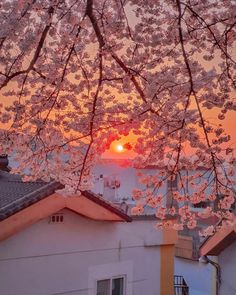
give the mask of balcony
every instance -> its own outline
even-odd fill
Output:
[[[189,288],[186,282],[183,277],[184,276],[174,275],[174,295],[189,295]]]

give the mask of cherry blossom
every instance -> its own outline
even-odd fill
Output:
[[[0,91],[1,95],[0,114],[0,152],[13,155],[18,165],[11,172],[21,174],[25,181],[39,179],[60,181],[71,192],[77,193],[92,186],[91,170],[114,141],[133,135],[136,141],[124,146],[138,155],[131,163],[137,168],[155,165],[158,171],[157,175],[140,175],[141,183],[149,192],[134,190],[133,198],[141,204],[134,208],[132,212],[140,214],[146,205],[156,209],[157,217],[163,220],[169,215],[176,216],[177,225],[171,225],[177,229],[184,227],[193,228],[199,215],[194,213],[193,207],[206,202],[206,206],[211,208],[201,214],[222,217],[228,215],[235,202],[235,153],[231,137],[225,130],[224,123],[230,113],[235,112],[236,62],[235,48],[236,44],[235,0],[174,1],[146,0],[90,0],[80,1],[20,0],[16,1],[2,1],[0,15]],[[168,191],[163,194],[163,188],[168,184]],[[205,233],[213,234],[211,227]],[[178,179],[178,186],[174,185],[174,179]]]
[[[144,209],[142,205],[140,204],[138,204],[138,205],[134,207],[131,209],[131,213],[134,215],[141,215],[144,211]]]

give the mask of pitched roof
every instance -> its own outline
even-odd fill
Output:
[[[104,221],[125,221],[129,222],[133,219],[116,206],[91,192],[87,191],[83,191],[80,196],[73,195],[73,196],[66,197],[60,189],[62,185],[54,181],[47,183],[42,181],[30,182],[24,182],[17,176],[4,171],[0,171],[0,241],[10,237],[26,227],[59,211],[65,208],[75,212],[76,213],[90,219]]]
[[[212,255],[216,256],[218,255],[235,241],[236,241],[236,222],[232,225],[227,227],[222,228],[218,231],[216,231],[213,235],[209,237],[204,240],[200,247],[200,252],[202,256],[205,255]]]
[[[112,212],[118,215],[123,219],[128,222],[131,222],[132,220],[133,219],[118,207],[112,203],[108,201],[107,201],[103,198],[90,191],[81,191],[82,195],[88,199],[102,206]]]
[[[46,183],[42,181],[30,182],[23,182],[19,175],[13,175],[9,173],[4,171],[0,171],[0,221],[10,216],[36,202],[43,199],[51,194],[57,189],[63,186],[55,181],[49,182],[51,183]]]
[[[50,196],[57,190],[63,187],[60,183],[54,181],[47,183],[42,181],[30,182],[23,182],[19,175],[14,175],[4,171],[0,171],[0,221],[5,219],[42,200]],[[131,217],[130,217],[117,207],[95,194],[91,192],[87,191],[83,191],[81,195],[87,199],[120,217],[123,221],[131,221]]]

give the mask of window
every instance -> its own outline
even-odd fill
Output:
[[[171,178],[167,180],[167,190],[170,191],[177,190],[178,184],[178,182],[177,175],[173,175],[170,177]]]
[[[109,279],[102,280],[98,280],[97,283],[97,291],[96,295],[125,295],[124,290],[124,277],[118,277]]]
[[[205,208],[211,204],[207,201],[202,201],[198,203],[193,205],[194,208]]]

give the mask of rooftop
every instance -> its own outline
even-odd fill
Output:
[[[60,184],[54,181],[47,183],[42,181],[30,182],[23,182],[19,175],[14,175],[9,173],[5,171],[0,171],[0,221],[38,201],[48,196],[61,187],[63,187]]]
[[[30,182],[23,182],[20,176],[11,174],[8,172],[0,170],[0,221],[1,221],[34,204],[48,197],[63,187],[60,183],[53,181],[47,183],[42,181]],[[115,205],[107,201],[95,194],[89,191],[84,191],[80,193],[82,193],[83,197],[112,212],[118,215],[123,219],[127,221],[131,221],[131,218]]]

